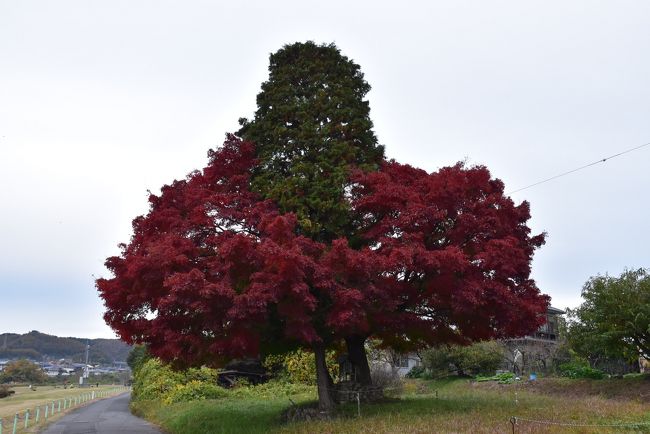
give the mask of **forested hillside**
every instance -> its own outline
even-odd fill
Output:
[[[125,361],[131,347],[117,339],[87,339],[71,337],[59,337],[33,331],[22,335],[10,333],[0,334],[0,359],[28,358],[40,361],[43,357],[50,358],[62,358],[71,359],[76,362],[81,362],[85,360],[86,344],[90,345],[89,359],[90,363],[111,363],[115,361]]]

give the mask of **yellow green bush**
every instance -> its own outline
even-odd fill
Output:
[[[203,399],[212,399],[224,397],[229,392],[216,384],[218,375],[216,370],[208,368],[193,368],[182,371],[173,370],[170,366],[163,363],[158,358],[152,358],[142,363],[134,374],[133,395],[133,400],[156,400],[166,404]]]
[[[256,385],[243,385],[229,390],[230,395],[234,397],[243,398],[274,399],[283,396],[292,396],[302,394],[315,394],[316,390],[315,386],[303,384],[286,382],[281,379],[276,379],[268,382]]]
[[[228,395],[228,391],[225,389],[215,384],[197,380],[191,380],[185,384],[176,384],[164,394],[163,401],[164,404],[169,405],[174,403],[191,401],[195,400],[223,398]]]
[[[162,399],[164,395],[174,388],[178,384],[184,383],[184,376],[182,372],[176,371],[156,358],[151,358],[142,364],[138,370],[134,373],[133,392],[133,400],[157,400]]]
[[[217,370],[205,367],[182,370],[175,370],[157,358],[150,358],[143,362],[134,373],[133,394],[133,401],[155,401],[165,405],[197,400],[223,398],[228,396],[240,398],[251,397],[269,399],[281,396],[290,396],[314,393],[315,390],[313,386],[316,382],[314,355],[309,352],[299,350],[280,356],[274,356],[266,359],[266,365],[273,364],[280,369],[279,378],[259,385],[250,385],[243,379],[238,382],[234,388],[230,389],[223,388],[217,384],[218,374]],[[335,352],[328,352],[327,357],[328,367],[333,376],[339,375]]]
[[[264,362],[264,366],[268,369],[279,371],[278,374],[285,380],[291,383],[297,383],[311,385],[316,384],[315,358],[313,353],[299,349],[286,354],[267,356]],[[326,360],[328,369],[333,378],[338,377],[338,365],[336,353],[333,351],[328,351],[326,355]]]

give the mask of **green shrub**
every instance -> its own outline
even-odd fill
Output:
[[[437,378],[449,375],[450,370],[453,369],[450,348],[448,347],[440,347],[436,348],[431,348],[422,352],[421,356],[423,365],[429,377]]]
[[[7,363],[2,371],[0,371],[0,383],[7,383],[12,382],[19,383],[42,384],[47,381],[47,376],[38,365],[26,359],[19,359]]]
[[[515,377],[514,373],[508,372],[503,373],[490,376],[481,376],[479,375],[475,377],[475,381],[479,382],[496,381],[500,384],[509,384],[515,381]]]
[[[216,399],[228,396],[228,391],[225,389],[215,384],[203,382],[198,380],[191,380],[185,384],[176,384],[164,394],[163,403],[167,405],[180,402],[208,399]]]
[[[407,378],[411,378],[411,379],[424,377],[426,370],[423,364],[412,367],[406,375]]]
[[[460,374],[470,375],[485,374],[493,374],[503,362],[504,358],[504,350],[501,344],[495,341],[485,341],[483,342],[478,342],[468,346],[455,346],[451,348],[451,356],[452,362],[456,367]]]
[[[598,379],[602,379],[605,377],[605,373],[597,369],[592,368],[587,364],[583,362],[575,361],[562,364],[559,367],[559,371],[562,376],[575,379],[582,378]]]
[[[151,358],[146,345],[135,345],[128,354],[127,359],[127,364],[131,369],[135,373],[145,362]]]
[[[433,348],[426,350],[422,353],[423,364],[431,377],[436,378],[447,375],[452,371],[457,371],[459,375],[467,375],[490,374],[496,371],[503,362],[504,358],[504,350],[501,344],[495,341],[485,341],[466,346],[453,346]]]
[[[9,389],[9,387],[5,385],[0,385],[0,398],[4,398],[9,396],[15,393],[15,391]]]

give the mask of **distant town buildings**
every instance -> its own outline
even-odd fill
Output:
[[[94,365],[91,364],[87,365],[83,363],[74,363],[68,360],[62,359],[54,361],[41,361],[29,360],[41,367],[41,368],[48,377],[67,377],[81,374],[87,366],[90,376],[102,375],[119,374],[125,373],[131,371],[126,362],[117,361],[109,365],[104,365],[100,364]],[[3,358],[0,362],[0,373],[4,368],[11,360]]]

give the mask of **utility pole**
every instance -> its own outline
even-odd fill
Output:
[[[84,366],[82,375],[79,380],[80,386],[83,386],[86,381],[89,377],[89,347],[90,349],[89,341],[87,341],[85,359],[85,364]]]

